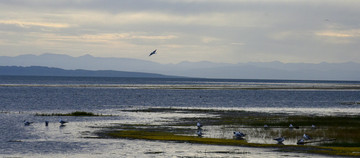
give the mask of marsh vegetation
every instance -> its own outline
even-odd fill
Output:
[[[99,136],[109,138],[136,139],[167,141],[183,142],[205,144],[221,145],[274,148],[280,151],[285,151],[314,153],[347,156],[360,156],[360,116],[343,115],[337,116],[301,115],[278,113],[253,112],[236,110],[191,109],[163,108],[147,108],[145,109],[123,110],[127,112],[145,113],[144,115],[151,113],[186,114],[195,114],[200,117],[183,117],[171,119],[163,121],[161,125],[143,124],[118,124],[111,127],[104,127],[102,131],[98,132]],[[205,132],[201,138],[195,134],[197,129],[196,124],[197,120],[205,126],[201,129]],[[304,145],[296,145],[297,140],[301,139],[304,133],[310,135],[313,139],[305,141]],[[233,138],[233,131],[241,131],[247,134],[244,139],[238,140]],[[280,136],[287,138],[283,144],[277,144],[273,139]],[[295,128],[289,128],[289,124],[293,124]],[[265,123],[268,127],[264,128]]]
[[[95,114],[91,112],[79,111],[74,111],[76,112],[66,113],[50,113],[52,114],[44,113],[36,113],[35,116],[108,116],[110,115],[96,114]]]

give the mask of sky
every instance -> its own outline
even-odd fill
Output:
[[[63,0],[59,1],[47,0],[0,0],[0,56],[16,56],[26,54],[40,55],[45,53],[64,54],[76,57],[88,54],[98,57],[132,58],[152,61],[165,64],[186,61],[196,62],[201,61],[208,61],[220,63],[235,63],[280,61],[285,63],[356,62],[360,61],[360,0],[234,0]],[[150,57],[147,55],[155,49],[159,50],[157,54]]]

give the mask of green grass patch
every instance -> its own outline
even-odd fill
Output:
[[[148,140],[166,141],[181,142],[200,144],[217,145],[240,146],[252,147],[275,148],[279,148],[279,151],[294,152],[294,151],[298,152],[311,153],[331,155],[346,156],[360,156],[360,147],[353,147],[349,148],[345,147],[330,147],[308,146],[286,145],[268,144],[248,143],[244,140],[227,139],[215,138],[206,138],[191,136],[178,135],[168,132],[152,132],[141,130],[121,130],[123,131],[110,132],[106,133],[107,136],[113,138],[137,139]]]

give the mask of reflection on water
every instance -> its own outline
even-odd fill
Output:
[[[117,111],[106,112],[117,116],[111,117],[62,117],[70,122],[63,126],[58,122],[58,117],[53,116],[37,117],[27,114],[0,114],[0,117],[8,121],[7,127],[18,129],[14,133],[8,132],[1,137],[1,143],[0,156],[7,157],[83,157],[265,157],[312,157],[313,155],[298,153],[289,153],[277,152],[271,149],[225,146],[195,144],[187,143],[160,142],[154,141],[131,140],[121,139],[97,139],[94,133],[99,127],[112,126],[120,123],[123,124],[133,123],[156,124],[176,119],[178,117],[193,117],[197,114],[157,113],[153,114],[149,113],[133,113]],[[265,131],[259,128],[244,128],[220,126],[203,126],[204,137],[214,137],[232,139],[233,137],[232,132],[239,129],[248,135],[244,138],[249,142],[259,142],[264,141],[268,143],[275,143],[264,132],[270,132],[271,130]],[[35,122],[29,126],[24,126],[20,118],[27,118]],[[45,125],[45,120],[49,120],[48,126]],[[194,128],[189,130],[197,130],[194,124]],[[259,136],[264,138],[259,139]]]

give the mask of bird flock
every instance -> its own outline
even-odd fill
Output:
[[[65,126],[66,123],[68,123],[68,121],[65,121],[60,118],[59,120],[60,126],[61,127]],[[29,126],[33,123],[35,122],[32,122],[24,120],[24,126]],[[49,121],[45,121],[45,126],[48,126],[49,125]]]
[[[306,143],[306,140],[311,140],[312,138],[308,135],[304,133],[302,137],[302,138],[297,141],[297,144],[302,145]],[[198,135],[196,136],[202,137],[203,135],[203,128],[202,130],[203,125],[199,122],[196,123],[197,129],[196,134]],[[233,132],[235,139],[245,139],[243,138],[247,135],[246,134],[239,131],[235,131]],[[276,138],[272,139],[276,141],[277,141],[278,144],[282,144],[285,140],[285,137],[281,137],[283,136]],[[68,124],[68,121],[62,120],[61,118],[59,119],[60,127],[64,127],[67,122]],[[28,121],[24,120],[24,126],[30,126],[33,122]],[[289,129],[298,128],[300,128],[297,126],[293,126],[291,123],[289,126]],[[45,126],[47,126],[49,125],[49,121],[45,121]],[[264,125],[264,129],[268,129],[269,127],[268,125]],[[315,125],[311,125],[312,129],[316,129],[316,127]]]
[[[298,145],[302,145],[306,143],[307,140],[311,140],[312,138],[308,135],[304,133],[301,138],[297,142]],[[233,134],[234,138],[237,139],[245,139],[243,138],[247,135],[246,134],[239,131],[234,131]],[[196,134],[200,137],[204,136],[203,135],[203,128],[202,130],[203,125],[199,122],[197,122],[196,127],[197,125],[197,130]],[[285,137],[281,136],[282,137],[274,138],[273,140],[277,141],[278,144],[284,144],[282,143],[286,140]],[[289,129],[295,129],[293,128],[299,129],[299,126],[295,126],[291,124],[289,125]],[[268,125],[264,125],[264,129],[268,129],[269,127]],[[312,129],[316,129],[316,126],[314,125],[311,126]]]

